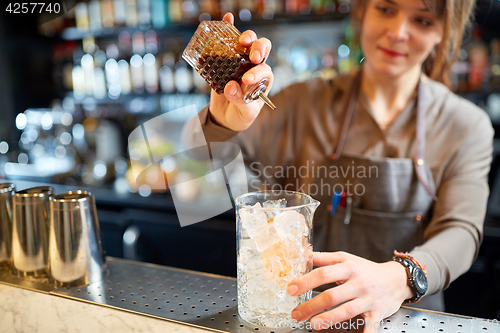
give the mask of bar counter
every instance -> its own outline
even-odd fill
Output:
[[[304,325],[304,329],[299,328],[273,329],[253,326],[240,319],[237,310],[237,297],[236,280],[232,278],[157,265],[107,257],[107,274],[103,281],[82,287],[53,289],[45,278],[39,279],[14,277],[8,270],[0,271],[0,332],[150,332],[277,332],[313,332]],[[447,332],[459,333],[472,332],[500,332],[499,322],[482,319],[455,315],[411,308],[401,307],[399,311],[382,322],[379,332],[409,333],[414,332],[436,333]],[[324,332],[361,332],[362,328],[346,326],[336,329],[324,330]]]

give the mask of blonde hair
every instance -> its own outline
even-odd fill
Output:
[[[475,4],[475,0],[422,0],[425,6],[441,20],[443,27],[443,34],[441,42],[432,50],[428,57],[424,62],[422,68],[423,72],[431,78],[444,84],[449,87],[451,86],[450,78],[450,74],[453,64],[457,58],[465,28],[470,26],[470,20]],[[354,0],[351,13],[351,24],[353,31],[355,44],[360,45],[360,41],[361,23],[369,0]]]

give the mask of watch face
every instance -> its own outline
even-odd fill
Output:
[[[414,272],[414,276],[415,286],[421,294],[425,293],[427,290],[428,284],[427,279],[424,272],[420,269],[415,269]]]

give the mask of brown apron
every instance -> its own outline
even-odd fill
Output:
[[[424,242],[423,236],[424,230],[431,218],[433,203],[435,199],[435,186],[430,170],[424,161],[425,137],[425,99],[422,78],[418,83],[416,149],[414,159],[374,157],[341,153],[354,110],[354,105],[358,96],[361,74],[360,70],[352,84],[347,102],[345,116],[338,145],[334,154],[324,164],[329,171],[337,170],[334,177],[327,177],[330,191],[324,182],[326,178],[318,178],[314,181],[320,190],[315,197],[322,202],[315,214],[314,233],[314,251],[344,251],[377,262],[385,262],[392,259],[394,250],[407,252]],[[442,291],[436,294],[426,296],[414,307],[444,312],[444,301]],[[349,192],[345,205],[337,206],[334,215],[329,211],[333,190],[345,190]]]

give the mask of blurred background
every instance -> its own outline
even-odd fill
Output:
[[[352,35],[349,26],[350,0],[343,0],[77,0],[68,2],[63,16],[11,14],[7,2],[2,2],[0,15],[0,179],[14,181],[19,189],[40,184],[52,184],[58,193],[75,188],[91,190],[96,196],[104,246],[108,255],[232,276],[236,275],[235,226],[234,212],[230,210],[210,220],[180,229],[173,202],[165,183],[167,174],[185,180],[210,171],[210,165],[179,157],[163,160],[161,169],[145,166],[137,181],[130,171],[130,159],[137,160],[147,152],[128,139],[131,132],[145,121],[185,106],[195,105],[198,111],[209,102],[209,86],[181,59],[181,54],[200,21],[219,19],[227,11],[234,13],[239,31],[251,29],[273,41],[273,50],[267,61],[273,68],[275,76],[272,94],[292,83],[315,77],[331,78],[356,66],[361,58],[360,51],[351,47]],[[452,73],[453,90],[483,108],[490,116],[496,130],[500,123],[500,1],[479,0],[473,27],[467,34]],[[500,319],[500,181],[497,177],[500,161],[496,156],[500,146],[496,138],[495,154],[489,179],[491,193],[481,254],[470,271],[456,281],[446,292],[446,312]],[[149,140],[155,154],[171,155],[183,151],[178,135],[187,117],[163,117],[162,131]],[[199,195],[201,188],[194,187],[182,195],[187,197]],[[212,194],[212,200],[228,190],[222,188]]]

